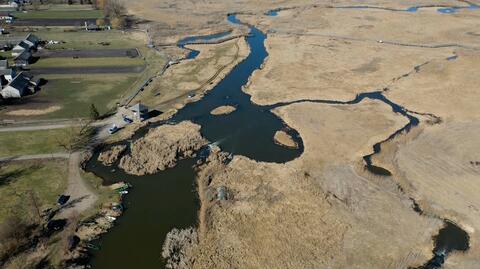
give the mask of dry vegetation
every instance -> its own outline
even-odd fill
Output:
[[[154,106],[162,110],[170,108],[181,108],[187,102],[201,98],[203,92],[210,90],[217,83],[235,66],[247,56],[249,52],[248,46],[243,38],[239,38],[215,45],[189,45],[188,48],[201,51],[198,57],[193,60],[186,60],[167,69],[166,73],[150,85],[134,99],[133,103],[140,101],[150,106]],[[197,96],[189,101],[186,97],[194,92]]]
[[[151,21],[151,29],[156,44],[173,44],[182,37],[195,33],[201,35],[231,29],[224,16],[230,12],[243,13],[238,17],[268,33],[266,44],[269,56],[263,68],[255,73],[246,89],[255,103],[268,104],[307,99],[351,100],[360,92],[384,90],[387,97],[413,111],[433,114],[441,118],[432,125],[431,117],[418,116],[424,123],[412,131],[384,145],[382,154],[374,157],[374,161],[394,172],[392,177],[375,177],[362,169],[361,157],[371,152],[372,145],[383,140],[406,123],[406,119],[392,112],[387,105],[367,100],[354,106],[328,105],[304,102],[279,108],[275,112],[301,135],[306,151],[296,160],[283,164],[259,163],[237,155],[229,165],[223,164],[221,154],[211,158],[199,171],[199,193],[202,203],[197,247],[180,254],[193,253],[185,257],[188,267],[205,268],[405,268],[422,264],[431,257],[432,237],[442,224],[434,215],[454,220],[470,234],[472,249],[464,254],[453,254],[447,259],[446,268],[474,268],[478,261],[478,231],[480,221],[476,217],[480,202],[475,199],[478,186],[478,139],[473,134],[478,130],[478,82],[474,72],[478,67],[478,33],[475,29],[480,15],[479,11],[465,9],[455,14],[439,14],[435,7],[422,8],[416,12],[395,12],[387,9],[404,9],[414,6],[468,6],[468,2],[448,0],[436,1],[353,1],[341,0],[318,3],[311,1],[237,1],[226,3],[207,1],[145,1],[128,2],[127,10]],[[215,201],[213,193],[223,185],[231,195],[228,201]],[[381,9],[336,9],[330,7],[351,5],[372,6]],[[415,213],[410,197],[415,198],[426,212],[424,216]],[[264,11],[283,7],[277,18],[264,16]],[[195,60],[171,71],[194,68]],[[450,62],[445,58],[455,54],[460,57]],[[164,84],[173,79],[167,74]]]
[[[130,154],[126,155],[121,158],[119,166],[129,174],[138,175],[152,174],[175,166],[178,158],[192,157],[197,150],[208,142],[200,135],[200,126],[189,122],[182,122],[176,125],[163,125],[159,127],[151,129],[144,137],[132,143],[130,150]]]

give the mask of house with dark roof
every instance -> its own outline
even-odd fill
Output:
[[[5,99],[14,98],[20,98],[32,94],[37,90],[37,85],[31,81],[32,77],[27,74],[23,72],[18,75],[4,88],[0,91],[0,95]]]
[[[28,43],[26,44],[32,44],[30,45],[36,49],[38,46],[40,42],[40,39],[36,36],[30,33],[29,33],[25,39],[24,42]]]
[[[28,34],[26,38],[20,41],[17,45],[13,47],[12,52],[12,56],[18,56],[25,51],[31,52],[36,50],[37,49],[40,42],[40,39],[34,35],[30,34]]]
[[[13,80],[14,73],[15,73],[13,69],[9,68],[8,61],[6,60],[0,60],[0,79],[1,85],[2,87],[7,84]]]
[[[19,55],[25,51],[30,51],[31,47],[30,45],[22,40],[18,44],[13,47],[12,52],[12,56],[15,57]]]
[[[31,62],[33,58],[32,57],[32,53],[29,51],[26,50],[21,53],[21,54],[14,58],[15,65],[18,66],[24,67],[29,65]]]

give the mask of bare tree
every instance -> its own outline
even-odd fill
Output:
[[[91,121],[84,121],[80,126],[80,128],[76,127],[72,127],[65,130],[65,134],[63,137],[57,138],[57,142],[60,147],[64,148],[67,152],[72,153],[72,152],[86,148],[92,140],[95,133],[95,128],[91,125]]]
[[[42,209],[42,204],[36,193],[32,190],[28,190],[26,195],[27,201],[33,212],[36,219],[35,220],[36,223],[41,223],[42,221],[42,213],[41,215]]]
[[[108,16],[114,18],[119,18],[125,15],[126,13],[126,9],[124,5],[123,1],[119,0],[107,0],[106,5],[105,3],[104,10],[105,16]]]

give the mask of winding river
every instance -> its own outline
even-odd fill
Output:
[[[406,109],[390,101],[380,92],[371,92],[358,95],[354,100],[346,102],[331,100],[303,100],[266,106],[260,106],[251,102],[251,97],[242,91],[242,87],[248,83],[248,79],[255,70],[260,69],[268,54],[264,45],[266,35],[253,26],[249,26],[251,32],[246,38],[251,51],[245,60],[239,64],[219,83],[199,101],[188,104],[168,121],[171,125],[184,120],[189,120],[201,125],[201,133],[205,138],[221,147],[223,151],[245,156],[258,161],[273,162],[287,162],[301,155],[303,151],[303,144],[299,134],[271,112],[273,108],[299,102],[313,102],[329,104],[346,105],[356,104],[367,98],[387,103],[395,113],[399,113],[409,119],[408,124],[390,136],[388,140],[418,124],[418,119],[410,114]],[[186,228],[196,225],[199,203],[195,189],[195,172],[192,167],[197,160],[193,159],[180,160],[176,167],[157,174],[138,177],[126,174],[120,169],[115,169],[101,165],[94,156],[87,165],[87,170],[93,172],[104,179],[104,185],[125,180],[135,186],[123,201],[127,209],[110,231],[95,242],[101,249],[92,253],[91,266],[96,269],[111,268],[119,269],[136,268],[164,268],[164,262],[161,258],[162,245],[165,237],[172,228]],[[291,149],[277,145],[273,141],[274,133],[279,130],[286,130],[299,145],[299,149]],[[227,37],[231,32],[226,32],[214,35],[189,37],[180,41],[178,45],[183,48],[189,44]],[[366,167],[372,172],[385,175],[391,175],[388,170],[372,165],[371,156],[381,150],[381,144],[387,140],[376,143],[371,154],[364,156]],[[233,105],[237,110],[230,114],[218,116],[211,115],[210,110],[222,105]],[[233,15],[229,15],[228,19],[231,23],[244,25]],[[186,59],[193,59],[198,56],[199,51],[191,50]],[[152,126],[139,131],[132,139],[138,138]],[[441,233],[448,238],[456,233]]]
[[[176,167],[157,174],[138,177],[126,174],[121,170],[103,166],[95,161],[95,156],[87,166],[88,170],[103,178],[106,185],[119,181],[126,181],[135,186],[126,197],[124,203],[127,209],[111,230],[95,243],[99,245],[100,250],[92,252],[91,267],[96,268],[164,268],[164,263],[161,258],[161,250],[165,236],[173,228],[184,228],[196,225],[199,204],[195,190],[195,173],[192,167],[196,160],[190,159],[180,161]],[[295,131],[286,127],[282,120],[274,115],[268,108],[256,105],[250,101],[250,96],[244,93],[241,89],[248,81],[251,74],[262,65],[267,55],[264,42],[267,36],[254,27],[250,27],[250,34],[246,39],[251,50],[249,56],[235,68],[203,98],[197,102],[189,104],[179,111],[169,122],[179,122],[185,120],[190,120],[202,126],[201,132],[204,137],[217,144],[225,151],[246,156],[255,160],[273,162],[285,162],[300,156],[303,150],[301,139]],[[289,149],[273,143],[274,132],[284,128],[295,138],[300,145],[299,149]],[[222,33],[209,36],[190,37],[179,42],[179,47],[184,47],[188,44],[224,37],[229,34]],[[230,115],[212,116],[209,111],[221,105],[233,105],[238,109]],[[235,24],[241,24],[234,15],[229,15],[228,20]],[[191,50],[187,58],[192,59],[198,56],[198,51]],[[140,133],[147,132],[143,129]],[[142,136],[138,134],[134,137]]]

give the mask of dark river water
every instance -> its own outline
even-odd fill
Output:
[[[264,43],[266,35],[254,27],[250,26],[250,34],[246,39],[251,51],[247,58],[233,69],[227,76],[199,101],[186,105],[167,123],[174,124],[185,120],[189,120],[201,125],[201,134],[211,142],[220,146],[223,151],[245,156],[258,161],[273,162],[286,162],[300,156],[303,151],[303,144],[299,134],[271,112],[273,108],[298,102],[313,102],[342,105],[356,104],[367,98],[378,100],[391,106],[392,110],[408,118],[410,122],[387,139],[391,139],[399,133],[408,130],[418,124],[418,119],[412,116],[402,107],[390,101],[380,92],[371,92],[358,95],[354,100],[346,102],[331,100],[304,100],[267,106],[261,106],[253,104],[249,95],[245,94],[242,89],[253,72],[261,67],[267,55]],[[180,161],[176,167],[156,174],[138,177],[126,174],[115,166],[106,167],[97,162],[95,155],[87,165],[87,169],[104,179],[106,185],[121,181],[129,182],[134,186],[124,200],[125,212],[116,222],[114,228],[93,243],[101,248],[97,251],[92,251],[90,265],[96,269],[164,268],[164,262],[161,257],[162,246],[166,235],[173,228],[186,228],[196,225],[199,205],[195,188],[195,172],[192,167],[197,160],[189,159]],[[448,221],[446,228],[441,230],[435,240],[434,260],[442,247],[446,254],[453,250],[463,250],[463,247],[452,247],[459,242],[468,247],[468,237],[463,236],[461,228],[453,229]],[[273,142],[273,136],[277,130],[283,130],[290,134],[299,145],[299,149],[291,149],[279,146]],[[196,36],[183,39],[177,44],[182,48],[191,43],[205,42],[229,36],[230,32],[226,32],[207,36]],[[382,141],[374,145],[372,154],[365,156],[364,160],[368,169],[377,174],[390,175],[390,171],[372,164],[371,156],[381,150]],[[220,105],[231,105],[237,107],[236,111],[228,115],[212,116],[209,112]],[[151,126],[139,131],[132,139],[137,139],[147,132]],[[199,51],[191,50],[186,58],[193,59],[198,56]],[[229,15],[228,20],[234,24],[243,24],[233,15]],[[278,12],[267,15],[276,16]]]
[[[190,159],[180,161],[176,167],[157,174],[138,177],[126,174],[122,170],[104,166],[97,162],[94,156],[87,166],[88,170],[103,178],[105,185],[120,181],[127,181],[134,186],[123,202],[127,209],[110,231],[95,242],[101,249],[92,253],[91,266],[98,269],[164,268],[164,262],[161,258],[162,245],[166,234],[173,228],[186,228],[196,225],[199,205],[195,188],[195,173],[192,167],[196,160]],[[183,108],[169,122],[171,123],[190,120],[202,126],[201,131],[203,136],[221,147],[223,151],[246,156],[255,160],[273,162],[285,162],[300,156],[303,150],[302,142],[296,131],[289,128],[277,117],[266,108],[252,104],[250,97],[241,90],[254,70],[259,69],[267,55],[264,43],[266,36],[256,28],[250,26],[250,35],[246,38],[251,51],[248,57],[241,63],[202,99]],[[274,133],[278,130],[284,130],[291,134],[300,145],[300,149],[290,149],[279,146],[273,142]],[[183,47],[188,44],[216,39],[227,36],[229,32],[219,34],[186,38],[179,42],[179,46]],[[221,105],[233,105],[238,109],[230,115],[212,116],[209,111]],[[187,58],[192,59],[198,56],[198,51],[191,50]],[[227,18],[234,24],[241,23],[232,15]],[[145,133],[146,129],[139,132]],[[141,137],[138,133],[135,137]]]

